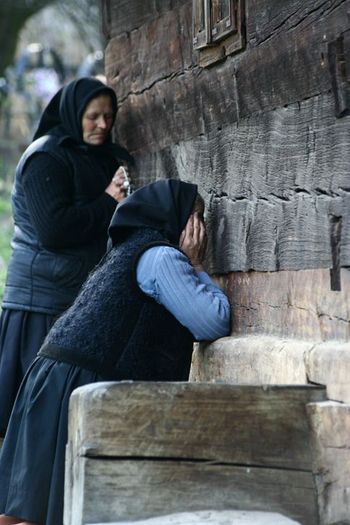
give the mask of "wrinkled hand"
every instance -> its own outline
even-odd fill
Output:
[[[115,173],[110,183],[105,190],[106,194],[107,193],[118,202],[120,202],[126,198],[127,194],[127,187],[125,184],[127,180],[125,176],[124,168],[120,166]]]
[[[198,213],[195,213],[190,216],[185,228],[181,234],[179,242],[179,245],[182,250],[188,257],[191,263],[197,271],[203,271],[204,269],[202,264],[205,254],[207,243],[206,227]]]

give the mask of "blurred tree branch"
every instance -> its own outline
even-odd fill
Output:
[[[56,2],[58,0],[1,0],[0,5],[0,47],[1,51],[0,56],[0,76],[3,76],[5,70],[12,62],[16,50],[18,35],[25,23],[31,16],[45,7]]]
[[[0,77],[4,75],[6,68],[13,63],[17,45],[19,33],[29,18],[47,6],[55,4],[63,14],[72,20],[76,27],[82,41],[92,50],[100,47],[97,41],[100,36],[97,29],[100,23],[99,16],[99,0],[0,0]],[[96,35],[91,31],[91,27],[96,27]]]
[[[99,0],[73,0],[62,0],[57,5],[58,9],[68,18],[73,22],[82,41],[91,52],[101,47],[102,41],[101,43],[100,18]],[[95,31],[91,30],[95,27]]]

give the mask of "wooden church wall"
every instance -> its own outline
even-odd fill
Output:
[[[350,0],[245,0],[245,47],[204,68],[205,56],[192,47],[192,0],[102,0],[103,24],[106,37],[106,72],[108,83],[115,89],[119,103],[116,132],[119,140],[134,154],[136,162],[134,181],[136,186],[162,177],[177,177],[197,183],[206,201],[209,230],[208,268],[212,274],[220,275],[233,302],[234,334],[261,333],[323,341],[330,339],[348,340],[350,321],[348,267],[350,263],[350,118],[347,113],[350,108]]]

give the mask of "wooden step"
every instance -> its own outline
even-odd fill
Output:
[[[66,479],[65,512],[65,525],[79,525],[113,520],[134,520],[172,513],[207,509],[222,510],[243,510],[277,512],[308,525],[317,524],[317,509],[313,478],[306,404],[326,399],[323,387],[297,386],[241,386],[200,383],[174,383],[110,382],[88,385],[76,390],[71,397]]]
[[[122,522],[117,522],[109,523],[109,525],[298,525],[298,522],[276,513],[247,511],[212,511],[204,511],[185,513],[180,513],[143,520]],[[91,525],[107,525],[107,523],[100,523],[98,524],[88,524]]]

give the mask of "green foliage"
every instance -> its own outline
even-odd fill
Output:
[[[0,302],[2,299],[4,288],[6,275],[8,262],[11,254],[11,248],[10,244],[13,231],[13,225],[11,215],[11,211],[10,196],[9,192],[1,192],[0,195]]]
[[[11,215],[11,209],[10,196],[7,194],[3,195],[2,196],[0,192],[0,218],[1,222],[4,218],[5,219]]]

